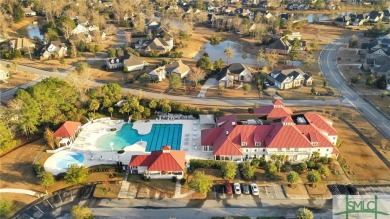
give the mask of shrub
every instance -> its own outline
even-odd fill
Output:
[[[307,160],[307,166],[309,169],[313,169],[315,166],[315,162],[313,160],[309,160],[308,162]]]
[[[44,167],[40,164],[39,163],[35,163],[33,166],[35,174],[38,175],[42,172],[44,171]]]
[[[175,176],[172,177],[172,182],[175,183],[177,182],[177,177]]]
[[[259,160],[259,165],[260,167],[264,167],[267,163],[264,157],[260,157]]]
[[[181,178],[183,179],[180,179],[180,184],[183,185],[186,183],[186,179],[185,178]]]
[[[190,169],[193,170],[194,170],[198,168],[206,168],[217,169],[221,169],[222,165],[224,165],[225,162],[221,161],[211,160],[205,160],[191,159],[190,162]]]
[[[64,173],[60,173],[55,176],[55,180],[58,181],[63,180],[66,174],[65,171]]]

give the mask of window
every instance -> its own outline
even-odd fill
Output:
[[[247,146],[247,142],[241,142],[241,146]]]
[[[329,149],[326,149],[326,151],[329,151]]]
[[[261,146],[261,142],[255,142],[255,146]]]
[[[282,151],[282,148],[278,148],[278,151]]]
[[[263,149],[263,152],[265,152],[265,149]]]
[[[247,150],[246,148],[246,152],[249,152],[248,148]]]
[[[320,149],[318,149],[318,152],[320,152]]]
[[[287,151],[291,150],[289,149],[291,148],[286,148]]]
[[[294,151],[298,151],[300,149],[296,148],[295,147]]]

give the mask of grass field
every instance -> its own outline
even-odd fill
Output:
[[[104,183],[96,185],[93,196],[96,198],[103,198],[116,199],[118,196],[119,191],[120,191],[121,186],[120,182],[119,184],[115,183],[111,184],[112,183]]]

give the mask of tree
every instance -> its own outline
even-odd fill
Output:
[[[318,168],[318,172],[323,175],[327,177],[328,176],[329,176],[331,172],[330,171],[328,167],[323,165],[322,165]]]
[[[197,62],[196,67],[199,67],[205,70],[211,70],[213,66],[213,64],[210,59],[209,57],[204,54]]]
[[[376,83],[378,88],[382,90],[386,90],[387,86],[387,81],[386,76],[384,73],[377,81]]]
[[[349,47],[352,48],[356,48],[358,45],[358,40],[359,40],[357,36],[355,35],[353,35],[349,40]]]
[[[307,67],[311,67],[313,64],[315,60],[313,57],[313,55],[309,53],[307,56],[305,56],[304,62]]]
[[[224,162],[221,168],[222,173],[222,177],[225,179],[234,179],[234,178],[236,175],[237,166],[236,163],[232,162]]]
[[[274,68],[274,67],[278,62],[278,55],[277,51],[271,51],[271,53],[269,53],[266,57],[266,61],[267,65],[271,67],[272,71]]]
[[[228,46],[224,51],[224,53],[227,59],[227,64],[229,64],[229,59],[233,57],[233,52],[234,52],[232,47],[230,46]]]
[[[138,33],[143,33],[145,31],[146,25],[145,21],[145,17],[143,13],[138,13],[136,17],[135,15],[134,24],[134,31]]]
[[[60,29],[63,34],[65,38],[65,39],[69,39],[71,31],[76,28],[75,22],[70,18],[65,16],[61,16],[57,21],[57,27]]]
[[[9,200],[2,197],[0,197],[0,217],[6,217],[11,210],[12,204],[13,203]]]
[[[55,142],[53,137],[53,133],[51,129],[47,127],[46,126],[44,134],[44,138],[46,142],[46,143],[51,149],[55,149]]]
[[[110,116],[112,119],[112,113],[114,112],[114,108],[113,107],[109,107],[108,110],[109,114],[110,112]]]
[[[216,60],[213,65],[214,69],[217,71],[221,71],[221,70],[223,67],[224,63],[222,59],[221,58],[217,60]]]
[[[225,88],[223,85],[219,85],[218,88],[218,94],[221,95]]]
[[[94,217],[92,212],[89,208],[78,205],[76,205],[72,207],[71,214],[71,219],[93,219]]]
[[[290,171],[287,176],[287,180],[290,184],[291,187],[296,183],[299,181],[299,177],[298,173],[294,171]]]
[[[307,176],[307,180],[311,183],[312,183],[313,187],[315,187],[315,184],[321,182],[322,178],[321,180],[321,175],[318,171],[314,170],[312,170],[312,172],[311,170]]]
[[[245,93],[245,95],[251,91],[251,85],[247,83],[246,82],[243,86],[243,89]]]
[[[94,115],[95,113],[95,111],[99,109],[100,105],[100,102],[96,99],[91,99],[89,102],[89,110],[93,111]]]
[[[264,62],[265,62],[265,57],[266,57],[265,53],[263,49],[260,49],[257,55],[257,59],[256,60],[258,64],[258,70],[260,69],[260,65]]]
[[[304,207],[302,208],[297,209],[296,214],[296,218],[299,219],[313,219],[314,217],[312,211],[311,211],[308,209]]]
[[[205,174],[203,171],[194,171],[193,175],[191,179],[188,184],[190,188],[195,190],[196,191],[204,194],[210,191],[213,184],[212,180],[207,176]]]
[[[1,153],[16,146],[18,144],[18,140],[14,140],[14,136],[11,130],[10,124],[8,123],[7,122],[6,118],[8,117],[9,119],[8,115],[4,114],[3,116],[2,114],[2,119],[0,122],[0,134],[1,132],[0,139],[0,153]]]
[[[242,173],[245,179],[253,179],[255,171],[255,169],[251,164],[250,162],[245,162],[242,167]]]
[[[293,41],[291,51],[290,49],[289,56],[292,61],[296,61],[298,56],[300,52],[300,47],[301,47],[300,45],[301,43],[299,39],[295,38]]]
[[[268,162],[265,167],[266,173],[268,176],[273,177],[277,171],[277,168],[275,164],[273,163],[275,162]]]
[[[138,79],[139,83],[142,85],[147,86],[147,84],[151,82],[151,80],[152,80],[150,75],[146,73],[142,74]]]
[[[107,51],[108,56],[111,58],[117,57],[116,56],[116,49],[114,48],[108,48]]]
[[[48,29],[44,36],[46,37],[44,38],[48,41],[56,41],[60,40],[58,33],[55,29],[49,28]]]
[[[195,67],[193,67],[190,72],[188,76],[188,78],[189,80],[194,82],[196,86],[198,83],[198,82],[204,79],[206,75],[206,73],[203,69]]]
[[[46,195],[47,193],[47,187],[49,187],[53,185],[55,181],[53,174],[49,172],[43,171],[39,173],[38,177],[40,180],[40,184],[45,187]]]
[[[315,89],[314,85],[312,85],[311,92],[311,94],[315,94],[316,93],[316,89]]]
[[[24,17],[24,11],[21,4],[22,3],[16,2],[12,5],[12,15],[15,22],[17,22],[21,21]]]
[[[171,87],[174,91],[175,90],[181,87],[182,85],[181,77],[177,74],[172,74],[169,79],[169,83],[170,89]]]
[[[88,170],[87,168],[83,166],[79,166],[75,164],[72,164],[67,170],[65,177],[64,176],[65,182],[66,182],[72,185],[77,185],[86,182],[88,175]]]

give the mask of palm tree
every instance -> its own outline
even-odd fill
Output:
[[[297,181],[298,183],[299,177],[298,173],[294,171],[290,171],[287,176],[287,181],[289,182],[291,187],[293,187],[293,186]]]
[[[313,219],[314,217],[312,211],[307,208],[303,207],[304,208],[299,208],[296,212],[296,218],[299,219]]]
[[[229,66],[229,59],[233,57],[233,48],[230,46],[228,46],[224,51],[225,55],[227,59],[227,63]]]

